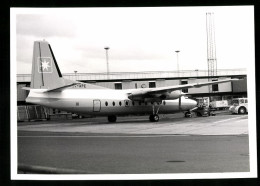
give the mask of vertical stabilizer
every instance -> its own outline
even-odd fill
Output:
[[[58,66],[57,62],[54,56],[53,52],[49,43],[45,41],[35,41],[34,44],[33,54],[32,65],[31,86],[31,88],[38,89],[52,89],[57,87],[64,86],[71,82],[70,81],[63,78]]]

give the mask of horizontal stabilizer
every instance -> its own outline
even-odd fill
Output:
[[[63,86],[51,89],[49,89],[43,92],[59,92],[63,91],[63,90],[76,85],[78,84],[82,84],[80,83],[74,83],[70,84]]]

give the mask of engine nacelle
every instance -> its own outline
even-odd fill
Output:
[[[161,95],[160,98],[164,100],[172,100],[180,98],[182,96],[182,92],[179,90],[175,90],[177,91],[173,91],[170,93],[166,93]]]
[[[130,94],[129,94],[128,98],[133,101],[143,101],[144,99],[144,92],[142,91],[137,91],[139,92],[134,92]]]
[[[160,94],[162,93],[152,94],[147,94],[147,91],[142,91],[134,92],[128,95],[128,98],[133,101],[144,101],[145,99],[148,100],[156,101],[165,100],[172,100],[180,98],[182,96],[182,92],[179,90],[175,90],[177,91],[173,91],[170,93],[166,93]]]

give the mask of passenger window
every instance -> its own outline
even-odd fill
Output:
[[[244,100],[242,99],[241,98],[240,103],[244,103]]]
[[[166,105],[166,101],[163,101],[163,105]]]
[[[112,105],[115,106],[115,102],[113,100]]]
[[[119,104],[121,107],[122,104],[120,100]]]
[[[106,100],[105,105],[108,106],[108,102]]]
[[[125,101],[125,105],[128,106],[129,102],[127,101]]]
[[[245,103],[248,103],[248,101],[249,100],[245,99]]]
[[[135,102],[133,100],[132,103],[133,107],[135,104]]]
[[[139,105],[141,105],[141,101],[139,101]]]

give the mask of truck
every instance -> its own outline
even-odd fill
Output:
[[[222,100],[218,101],[214,101],[210,102],[211,107],[217,110],[221,109],[225,109],[229,107],[228,102],[227,100]]]
[[[233,99],[232,100],[232,104],[229,109],[229,111],[233,114],[244,114],[248,113],[248,98],[235,98]]]

